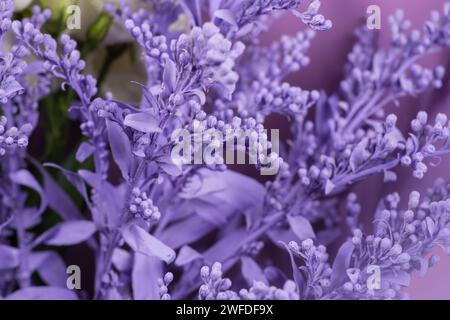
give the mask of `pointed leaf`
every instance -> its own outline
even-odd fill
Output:
[[[202,255],[195,250],[193,249],[189,246],[183,246],[180,250],[175,261],[175,265],[180,267],[188,264],[198,259],[202,259]]]
[[[190,217],[174,224],[170,226],[162,233],[160,237],[162,241],[174,249],[178,249],[180,247],[191,243],[196,241],[200,239],[210,232],[214,229],[214,225],[206,221],[197,215],[194,215]]]
[[[232,11],[227,9],[221,9],[216,11],[215,10],[214,15],[215,17],[223,20],[231,25],[231,26],[236,27],[237,27],[237,23],[234,15]]]
[[[4,245],[0,245],[0,270],[7,269],[11,269],[17,267],[19,264],[19,253],[18,249],[8,246]]]
[[[118,270],[122,272],[127,272],[131,270],[132,268],[132,254],[129,252],[125,250],[118,248],[116,248],[113,253],[112,262],[116,268]]]
[[[134,256],[134,262],[132,274],[132,280],[133,296],[135,300],[160,300],[159,292],[158,279],[163,277],[163,273],[162,264],[160,260],[154,257],[147,256],[147,255],[136,252]]]
[[[49,207],[66,220],[81,220],[83,216],[77,207],[72,200],[67,194],[53,179],[46,171],[43,167],[39,165],[38,168],[43,177],[44,191]]]
[[[163,131],[159,127],[159,122],[155,117],[148,113],[143,112],[141,113],[136,113],[127,115],[124,120],[124,125],[128,127],[132,128],[138,131],[146,133],[154,133]]]
[[[51,286],[58,287],[66,287],[67,283],[66,282],[67,280],[66,267],[65,263],[62,259],[57,253],[50,251],[43,251],[41,252],[36,252],[31,254],[30,258],[33,262],[34,268],[36,268],[39,275],[42,280],[46,283]]]
[[[308,238],[314,239],[315,238],[315,234],[310,222],[305,218],[301,216],[294,216],[288,215],[287,219],[290,226],[292,230],[297,236],[300,240],[304,240]]]
[[[247,234],[245,230],[242,228],[231,232],[223,237],[207,250],[203,254],[204,258],[209,261],[220,262],[224,262],[226,259],[231,258],[234,253],[238,251]]]
[[[354,245],[349,241],[346,241],[340,248],[337,254],[333,264],[331,278],[331,286],[334,287],[338,286],[344,283],[347,277],[346,273],[348,268],[349,268],[350,264],[351,257],[354,249]]]
[[[163,82],[165,86],[165,92],[168,94],[175,92],[176,85],[177,71],[176,64],[170,59],[166,59],[165,64],[163,75]]]
[[[253,259],[249,257],[244,256],[242,257],[241,258],[241,271],[243,276],[246,280],[248,284],[248,285],[252,285],[254,281],[259,281],[268,284],[268,282],[265,276],[263,271],[259,266]]]
[[[95,149],[93,145],[89,143],[83,142],[79,147],[76,154],[76,160],[81,163],[85,161],[88,158],[94,153]]]
[[[68,181],[73,185],[82,196],[89,207],[90,206],[90,202],[88,196],[86,187],[84,182],[81,176],[78,174],[68,170],[58,165],[50,163],[46,163],[45,162],[44,167],[48,167],[57,169],[61,171],[64,175],[67,180]]]
[[[122,229],[122,235],[126,243],[136,252],[146,255],[150,257],[156,257],[164,261],[169,264],[175,259],[175,252],[159,240],[151,235],[146,231],[140,227],[134,224],[130,224]]]
[[[297,286],[298,291],[300,296],[301,297],[303,293],[305,285],[305,281],[301,273],[292,253],[287,244],[281,241],[279,243],[286,249],[290,257],[291,265],[293,276],[293,278]]]
[[[333,191],[335,187],[334,183],[330,180],[327,180],[325,186],[325,195],[328,195]]]
[[[14,182],[20,185],[31,188],[39,194],[41,199],[41,205],[40,203],[39,213],[42,213],[47,205],[47,203],[46,198],[42,189],[40,185],[34,177],[29,171],[25,170],[20,170],[18,171],[10,174],[10,179]]]
[[[60,223],[55,226],[43,234],[33,242],[34,247],[35,246],[43,242],[48,245],[61,246],[68,246],[77,244],[83,242],[87,240],[94,234],[96,230],[96,226],[93,222],[87,221],[77,220],[79,221],[69,221]]]
[[[124,179],[128,180],[131,168],[132,160],[132,155],[130,142],[128,137],[121,127],[116,123],[108,120],[107,123],[108,136],[112,154],[115,162],[118,166],[122,173]]]

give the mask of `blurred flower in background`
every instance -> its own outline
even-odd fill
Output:
[[[105,10],[106,4],[119,5],[122,0],[15,0],[15,12],[20,12],[29,8],[34,4],[38,4],[44,8],[50,8],[53,13],[51,22],[53,26],[52,30],[55,35],[65,31],[84,44],[84,55],[88,63],[88,71],[100,78],[101,84],[100,89],[104,92],[113,92],[116,99],[130,101],[138,103],[141,95],[140,89],[135,85],[131,84],[131,80],[145,83],[146,79],[142,60],[128,33],[120,23],[114,22],[112,18]],[[80,6],[81,18],[81,28],[77,30],[67,30],[67,20],[68,14],[67,9],[72,5]],[[134,9],[145,6],[144,2],[137,0],[129,0],[130,6]]]
[[[34,0],[14,0],[15,7],[15,11],[21,11],[29,6],[33,1]]]
[[[80,7],[81,13],[81,29],[73,31],[74,35],[82,39],[86,37],[86,32],[92,24],[94,24],[101,14],[104,13],[105,5],[110,4],[117,5],[122,1],[118,0],[88,0],[90,1],[82,0],[40,0],[36,1],[42,6],[51,9],[53,13],[53,19],[64,19],[67,15],[67,8],[72,5],[76,5]],[[131,40],[123,28],[117,24],[113,23],[105,39],[105,43],[116,43]],[[138,7],[140,1],[136,0],[131,0],[130,3],[134,8]],[[28,6],[32,2],[28,0],[15,0],[19,3],[26,2]],[[23,4],[21,7],[24,8]]]

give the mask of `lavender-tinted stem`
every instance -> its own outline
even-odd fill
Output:
[[[106,237],[101,238],[101,241],[107,242],[107,246],[101,243],[100,248],[100,252],[97,264],[97,269],[95,277],[95,292],[94,299],[98,300],[102,298],[101,295],[102,283],[103,285],[102,277],[110,272],[112,265],[112,258],[115,250],[119,244],[121,237],[120,230],[116,229]],[[142,161],[138,166],[134,174],[130,179],[129,186],[126,198],[126,203],[128,204],[131,198],[132,189],[136,187],[140,177],[145,170],[146,161]],[[123,212],[120,218],[119,226],[123,225],[127,222],[128,216],[128,206],[123,207]],[[104,248],[106,247],[106,251]]]
[[[24,211],[17,207],[12,214],[13,214],[17,223],[17,239],[19,247],[19,259],[18,276],[19,284],[21,288],[25,288],[30,286],[30,274],[28,265],[28,261],[29,249],[27,244],[26,233],[23,223],[23,217]],[[13,173],[19,170],[19,162],[17,158],[12,155],[9,159],[9,172]],[[16,184],[12,184],[11,189],[11,195],[12,199],[16,200],[20,191],[18,186]]]

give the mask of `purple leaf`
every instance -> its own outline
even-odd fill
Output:
[[[38,208],[29,207],[22,210],[20,214],[20,219],[15,219],[13,220],[11,225],[17,228],[20,222],[20,224],[23,228],[28,229],[32,228],[36,226],[40,223],[42,222],[42,216],[38,209]]]
[[[172,248],[176,249],[184,245],[189,244],[198,240],[203,237],[214,229],[214,225],[206,221],[199,216],[193,215],[195,216],[190,217],[179,222],[175,223],[162,232],[160,236],[161,240]]]
[[[174,164],[171,157],[167,156],[166,157],[162,157],[157,159],[156,161],[157,161],[160,167],[164,172],[173,177],[176,177],[181,175],[182,174],[182,170],[178,165]]]
[[[132,83],[136,84],[141,87],[145,98],[147,101],[149,105],[150,109],[157,110],[158,110],[158,103],[153,93],[146,87],[138,82],[132,81]]]
[[[354,245],[349,241],[346,241],[340,248],[333,263],[332,269],[331,280],[331,285],[333,288],[338,286],[344,283],[347,277],[346,276],[347,269],[349,268],[350,264],[351,257],[354,249]]]
[[[64,175],[67,180],[68,181],[73,185],[82,196],[87,204],[90,206],[90,202],[88,196],[85,183],[84,182],[82,178],[79,174],[72,172],[58,165],[50,163],[46,163],[43,167],[49,167],[57,169],[61,171]]]
[[[325,184],[325,195],[329,195],[334,189],[335,187],[334,183],[330,180],[327,180]]]
[[[181,267],[190,263],[198,259],[202,259],[202,255],[195,250],[193,249],[189,246],[183,246],[180,250],[175,261],[175,265]]]
[[[37,269],[38,274],[45,283],[51,286],[58,287],[66,287],[67,276],[66,271],[66,266],[64,262],[60,256],[56,253],[51,251],[44,251],[40,252],[31,253],[30,258],[33,262],[33,269]]]
[[[232,231],[228,234],[220,239],[216,243],[203,253],[204,258],[208,261],[213,262],[223,262],[227,259],[234,255],[238,250],[242,244],[247,234],[245,230],[241,228],[237,230]]]
[[[175,92],[177,75],[177,70],[175,62],[174,62],[170,59],[166,59],[165,63],[163,77],[163,81],[166,95],[167,94],[171,94],[171,93]]]
[[[96,227],[94,223],[89,221],[69,221],[60,223],[55,226],[43,234],[33,242],[34,247],[35,246],[43,242],[48,245],[61,246],[68,246],[77,244],[85,241],[89,239],[96,231]]]
[[[16,268],[19,264],[19,251],[15,248],[8,246],[4,245],[0,245],[0,270]]]
[[[233,13],[232,11],[225,9],[222,9],[215,11],[214,14],[215,17],[221,19],[229,24],[234,27],[237,27],[237,23]]]
[[[200,0],[181,0],[180,3],[185,12],[189,18],[192,27],[193,26],[198,26],[202,24],[201,5]]]
[[[288,215],[287,218],[289,224],[292,230],[295,234],[300,240],[304,240],[308,238],[314,239],[315,238],[315,234],[313,229],[309,221],[305,218],[299,215],[295,216]]]
[[[268,231],[267,234],[269,238],[275,245],[279,246],[281,242],[286,243],[290,242],[291,241],[295,241],[297,237],[290,227],[284,228],[284,226],[275,226]]]
[[[363,139],[357,144],[352,153],[349,160],[352,171],[355,172],[360,165],[366,160],[368,153],[366,149],[369,141],[368,138],[364,138],[366,139]]]
[[[132,163],[132,155],[130,142],[128,137],[121,127],[116,123],[111,121],[107,121],[107,126],[108,136],[111,148],[112,155],[116,164],[117,164],[122,173],[124,179],[128,180],[131,169]]]
[[[24,289],[19,290],[6,297],[6,300],[79,300],[75,292],[66,289],[54,287],[29,287]]]
[[[190,201],[190,204],[194,210],[201,218],[217,227],[220,227],[226,224],[231,213],[228,207],[223,205],[221,213],[217,215],[217,203],[221,203],[221,201],[217,201],[218,199],[211,195],[208,200],[209,201],[199,200],[195,199]]]
[[[288,277],[278,268],[274,266],[267,266],[264,270],[264,274],[265,278],[269,281],[267,282],[275,284],[282,286],[288,279]]]
[[[92,144],[85,142],[83,142],[79,147],[76,154],[76,160],[81,163],[83,162],[93,154],[95,150],[94,146]]]
[[[146,255],[150,257],[156,257],[169,264],[175,259],[175,252],[159,240],[151,235],[146,231],[140,227],[135,224],[130,224],[121,230],[123,238],[127,244],[131,247],[133,251]]]
[[[298,291],[300,296],[301,297],[304,291],[305,283],[305,281],[302,275],[291,251],[286,243],[280,241],[279,243],[286,249],[290,257],[292,271],[293,275],[293,278],[297,286]]]
[[[78,172],[79,176],[83,178],[89,186],[95,189],[100,189],[103,183],[102,179],[100,175],[87,170],[79,170]]]
[[[241,271],[243,276],[249,285],[252,285],[254,281],[259,281],[268,284],[268,282],[265,276],[263,271],[259,266],[252,258],[246,256],[242,256],[244,257],[241,257]]]
[[[120,216],[123,211],[126,196],[121,186],[115,187],[108,182],[103,180],[99,175],[86,170],[80,170],[79,174],[90,186],[96,190],[95,198],[94,196],[93,199],[95,210],[93,210],[93,216],[95,223],[101,226],[106,226],[112,229],[118,227]]]
[[[200,198],[204,196],[209,196],[214,193],[221,191],[225,189],[225,184],[223,180],[214,178],[214,173],[212,173],[208,170],[200,170],[199,173],[190,178],[188,182],[185,186],[179,196],[185,199],[196,199]]]
[[[138,131],[146,133],[158,133],[162,131],[159,127],[159,121],[155,117],[148,113],[143,112],[141,113],[136,113],[127,115],[124,120],[124,125],[128,127],[132,128]]]
[[[332,243],[339,238],[339,237],[342,233],[342,231],[339,226],[335,228],[329,229],[321,231],[318,232],[316,236],[317,238],[317,242],[322,244],[324,245],[328,245]]]
[[[36,166],[40,172],[43,177],[44,193],[48,202],[49,207],[57,213],[66,220],[80,220],[84,217],[79,210],[72,200],[66,193],[53,179],[40,164],[37,163]]]
[[[118,248],[116,248],[113,253],[112,260],[113,265],[114,264],[115,268],[122,272],[127,272],[131,270],[132,268],[132,257],[131,253],[130,253],[125,250]]]
[[[10,174],[10,179],[14,182],[20,185],[31,188],[39,194],[41,199],[41,203],[40,206],[39,211],[40,215],[44,210],[47,205],[47,201],[44,192],[39,184],[34,177],[29,171],[25,170],[20,170],[18,171]]]
[[[191,178],[189,182],[183,190],[180,196],[185,199],[196,199],[196,201],[191,202],[192,206],[207,220],[219,226],[227,222],[231,217],[231,213],[238,212],[245,215],[249,224],[253,224],[262,213],[262,208],[266,191],[260,183],[253,179],[238,173],[229,170],[224,172],[213,172],[209,170],[200,170],[198,174]],[[216,207],[219,205],[223,208],[219,215],[217,210],[210,210],[210,207]]]
[[[147,255],[136,252],[134,256],[134,262],[132,274],[132,278],[133,296],[135,300],[159,300],[159,292],[158,279],[163,277],[162,265],[160,261],[154,257],[147,256]]]

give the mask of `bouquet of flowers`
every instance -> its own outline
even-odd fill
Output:
[[[221,299],[401,299],[415,269],[423,274],[439,260],[437,255],[428,255],[435,246],[450,254],[450,185],[440,179],[423,195],[413,189],[404,205],[396,192],[381,198],[374,214],[366,211],[350,187],[373,175],[383,175],[385,184],[397,180],[396,167],[406,167],[419,180],[450,151],[450,124],[447,115],[439,113],[433,119],[423,110],[411,122],[409,132],[402,132],[397,125],[397,115],[384,112],[387,106],[404,98],[442,87],[445,74],[444,66],[421,66],[421,58],[450,46],[450,4],[440,12],[433,12],[421,30],[411,30],[411,24],[400,10],[390,18],[391,40],[387,48],[379,48],[376,31],[363,26],[356,31],[357,40],[348,57],[344,78],[338,91],[305,90],[286,81],[287,77],[306,67],[311,60],[306,54],[317,32],[330,32],[333,23],[320,13],[320,0],[143,0],[137,3],[112,1],[90,25],[86,34],[76,40],[56,27],[62,20],[41,4],[15,14],[13,0],[0,2],[0,299]],[[138,101],[124,100],[114,91],[105,90],[105,78],[114,60],[134,52],[144,77],[137,77],[129,85],[139,89]],[[257,39],[284,10],[295,15],[308,29],[263,47]],[[107,49],[99,47],[113,26],[127,32],[127,44],[108,42]],[[289,139],[280,139],[276,130],[267,130],[272,116],[280,116],[289,130]],[[82,269],[64,254],[73,246],[82,247],[88,270]],[[86,59],[89,52],[103,52],[105,63],[99,72]],[[87,288],[81,286],[79,273],[92,273]],[[364,217],[373,219],[373,228],[364,228]],[[247,163],[248,174],[235,170]]]

